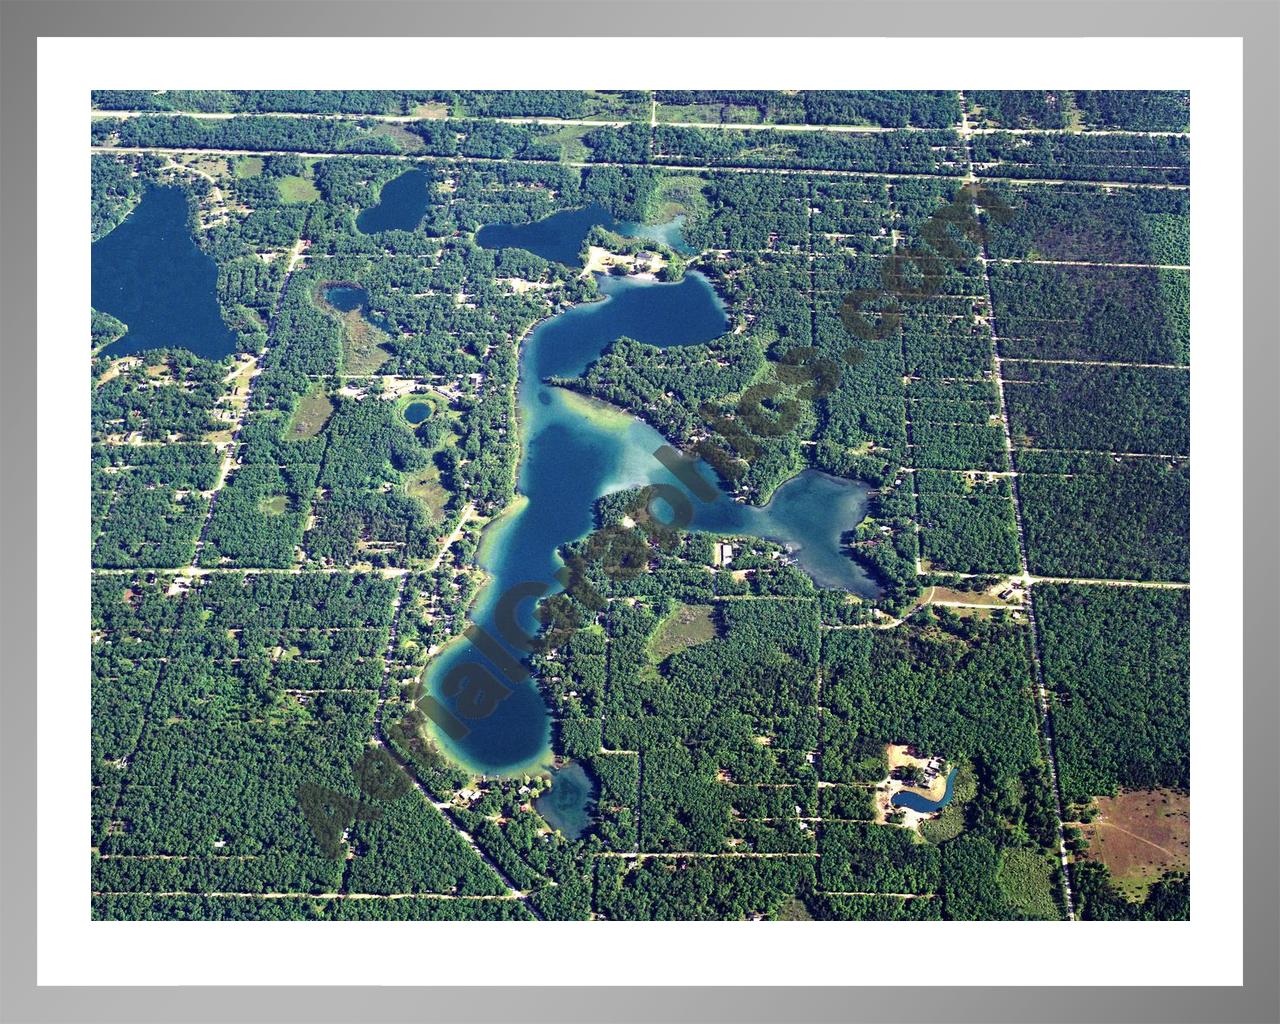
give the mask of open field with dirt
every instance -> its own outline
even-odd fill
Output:
[[[1100,861],[1109,868],[1116,888],[1131,900],[1144,898],[1150,885],[1169,869],[1188,870],[1190,865],[1190,848],[1189,794],[1167,790],[1120,792],[1117,796],[1097,798],[1098,814],[1094,821],[1080,826],[1089,842],[1086,858]]]

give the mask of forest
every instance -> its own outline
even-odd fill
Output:
[[[220,113],[299,113],[408,116],[424,114],[496,118],[528,116],[568,118],[610,117],[623,120],[647,120],[650,94],[641,91],[577,90],[167,90],[93,90],[92,103],[94,110],[157,111]],[[960,120],[960,102],[956,92],[913,90],[656,90],[651,94],[658,107],[657,119],[790,124],[874,125],[889,128],[953,128]],[[964,96],[988,126],[1000,127],[1066,128],[1069,116],[1077,116],[1085,129],[1186,132],[1189,118],[1189,94],[1184,91],[1118,90],[968,90]]]
[[[992,189],[1014,214],[1007,221],[987,221],[988,242],[992,257],[1007,259],[1041,258],[1045,260],[1183,265],[1189,264],[1189,192],[1182,190],[1148,189],[1103,190],[1085,185],[1058,186],[998,184]],[[1012,266],[1008,270],[1049,274],[1048,267]],[[1135,287],[1134,275],[1112,275],[1129,288]],[[1068,283],[1082,279],[1080,275],[1064,277]]]
[[[1047,684],[1054,696],[1063,798],[1084,803],[1094,796],[1115,794],[1116,789],[1189,788],[1190,597],[1187,591],[1095,586],[1047,585],[1036,590]]]
[[[1010,488],[1007,481],[967,487],[939,474],[920,471],[914,475],[918,492],[916,521],[920,524],[922,553],[932,568],[965,573],[1014,573],[1018,567],[1018,543]]]
[[[973,158],[980,176],[1011,178],[1062,179],[1073,181],[1109,181],[1154,184],[1187,185],[1189,181],[1190,148],[1188,138],[1179,136],[1127,136],[1062,134],[1028,136],[1002,132],[975,136],[973,140]]]
[[[1189,360],[1189,274],[1184,270],[1118,267],[1051,266],[1014,263],[990,265],[991,294],[1001,354],[1013,358],[1057,359],[1185,365]]]
[[[1023,505],[1028,561],[1032,572],[1048,576],[1145,580],[1188,581],[1190,560],[1190,465],[1151,458],[1121,458],[1092,453],[1025,452],[1019,453],[1019,492]]]
[[[951,131],[882,132],[865,135],[848,133],[765,131],[750,132],[657,125],[650,139],[643,129],[625,129],[638,140],[636,147],[623,150],[615,145],[603,150],[593,145],[595,158],[645,163],[642,141],[652,145],[652,162],[661,163],[745,167],[772,166],[832,170],[893,171],[915,173],[943,173],[961,158],[959,138]],[[592,136],[621,134],[599,128],[586,140],[592,145]]]
[[[1169,368],[1050,364],[1007,360],[1003,367],[1011,432],[1018,443],[1035,448],[1184,456],[1190,451],[1189,373],[1183,368]]]

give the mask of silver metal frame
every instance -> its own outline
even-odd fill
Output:
[[[809,1020],[982,1021],[1277,1021],[1280,1017],[1278,922],[1280,918],[1280,783],[1274,764],[1280,716],[1276,631],[1280,570],[1277,541],[1280,362],[1277,343],[1277,136],[1280,132],[1280,6],[1273,0],[1167,0],[1080,0],[866,3],[648,0],[644,3],[544,3],[262,0],[48,2],[0,0],[0,279],[4,312],[0,353],[0,495],[3,499],[0,567],[3,688],[0,692],[0,864],[0,1019],[16,1021],[227,1021],[460,1020],[483,1021]],[[35,984],[35,605],[36,459],[35,450],[36,41],[39,36],[447,36],[456,35],[601,36],[1074,36],[1224,36],[1244,39],[1245,204],[1244,515],[1244,765],[1244,987],[1167,989],[1156,976],[1135,987],[917,987],[908,1002],[885,987],[758,988],[208,987],[37,988]]]

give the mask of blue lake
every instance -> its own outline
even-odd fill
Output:
[[[377,205],[362,211],[356,218],[356,227],[362,232],[368,234],[390,230],[412,231],[417,229],[425,214],[429,203],[430,176],[419,170],[409,170],[382,186]]]
[[[899,806],[922,813],[931,813],[947,806],[952,799],[954,782],[958,770],[953,768],[947,778],[944,795],[940,800],[934,801],[917,793],[909,791],[900,791],[893,796],[891,801],[894,806]]]
[[[559,829],[567,838],[577,839],[585,832],[592,822],[597,789],[594,782],[582,766],[576,762],[571,762],[551,773],[551,788],[534,801],[535,810],[555,829]]]
[[[495,224],[482,227],[476,235],[476,242],[487,249],[521,248],[552,261],[571,266],[581,266],[579,255],[583,241],[593,226],[599,225],[618,234],[663,243],[686,255],[693,252],[685,243],[682,235],[683,215],[662,225],[646,225],[615,219],[605,207],[597,203],[581,208],[562,211],[540,220],[525,224]]]
[[[126,323],[128,332],[105,349],[107,355],[120,356],[158,348],[184,348],[205,359],[218,360],[238,351],[238,339],[222,319],[216,295],[217,269],[213,260],[198,249],[189,231],[189,205],[184,191],[174,187],[150,188],[128,217],[110,233],[93,243],[91,251],[91,306]]]
[[[585,536],[593,527],[594,500],[622,488],[664,483],[688,491],[653,455],[666,441],[655,429],[618,409],[543,383],[547,376],[576,376],[620,334],[661,346],[706,342],[720,336],[727,326],[722,303],[705,277],[692,271],[678,284],[662,284],[617,277],[597,277],[604,301],[580,305],[539,325],[522,344],[518,403],[523,451],[517,481],[523,500],[487,529],[477,556],[490,578],[471,609],[470,620],[495,638],[503,634],[494,624],[497,599],[516,584],[535,581],[557,591],[558,547]],[[840,535],[863,518],[868,486],[809,470],[782,485],[764,508],[735,502],[723,492],[712,502],[694,501],[693,529],[764,537],[791,546],[801,567],[821,585],[873,596],[878,590],[868,574],[841,549]],[[437,727],[436,738],[449,754],[476,771],[498,773],[549,765],[550,718],[533,680],[517,684],[489,717],[465,720],[470,733],[455,741]],[[426,689],[448,707],[456,703],[440,691],[445,676],[490,664],[468,640],[458,640],[437,655],[427,669]],[[537,634],[533,600],[525,600],[516,611],[516,620],[529,635]],[[709,467],[700,463],[698,469],[709,482],[716,479]]]

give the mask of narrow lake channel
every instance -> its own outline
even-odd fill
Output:
[[[660,347],[710,342],[728,328],[723,304],[708,280],[694,270],[674,285],[611,275],[596,278],[604,300],[577,306],[540,324],[521,344],[518,404],[523,449],[517,483],[521,497],[514,508],[487,529],[478,557],[490,578],[471,610],[470,620],[496,637],[494,614],[497,600],[515,584],[532,581],[555,585],[559,548],[592,530],[595,499],[619,489],[657,483],[682,485],[653,455],[666,441],[656,430],[624,411],[542,382],[549,376],[577,376],[615,339],[623,335]],[[800,566],[820,585],[872,596],[877,588],[868,574],[841,549],[840,536],[863,518],[868,486],[809,470],[784,483],[765,507],[745,506],[726,495],[709,503],[695,502],[694,530],[768,538],[791,546]],[[471,732],[457,742],[437,730],[437,739],[453,757],[478,772],[499,773],[542,768],[550,763],[550,715],[533,680],[518,685],[489,718],[467,722]],[[607,211],[591,209],[591,217],[576,211],[557,214],[540,224],[480,231],[481,244],[519,245],[553,260],[572,249],[574,263],[583,236]],[[488,664],[471,642],[460,639],[441,652],[427,669],[427,689],[448,707],[453,703],[441,693],[440,683],[453,667],[468,661]],[[536,633],[533,603],[526,600],[516,616],[529,635]],[[645,237],[678,235],[678,227],[648,227]],[[699,465],[707,480],[716,480],[709,467]]]

